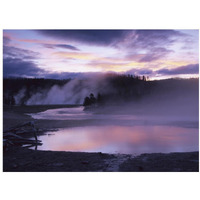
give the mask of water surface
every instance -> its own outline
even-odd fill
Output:
[[[192,121],[183,121],[171,118],[142,116],[128,115],[96,114],[83,111],[83,107],[78,107],[76,108],[70,108],[52,109],[40,113],[32,114],[30,115],[36,119],[72,120],[76,120],[95,119],[103,122],[102,124],[97,126],[93,124],[89,124],[82,127],[76,127],[60,129],[54,132],[48,132],[44,135],[38,137],[39,140],[42,140],[43,144],[42,146],[38,146],[38,150],[68,151],[91,152],[116,153],[129,154],[154,153],[185,152],[198,151],[199,147],[198,140],[198,125]]]
[[[39,139],[43,141],[43,145],[38,147],[39,150],[68,151],[94,152],[115,153],[134,154],[164,152],[162,153],[173,152],[179,152],[198,151],[198,129],[192,128],[173,127],[159,126],[89,126],[87,127],[80,127],[60,129],[59,131],[55,132],[49,132],[45,135],[39,137]]]

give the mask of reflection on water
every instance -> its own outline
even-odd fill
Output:
[[[83,112],[83,106],[79,106],[81,107],[68,108],[50,109],[43,112],[36,113],[30,114],[34,119],[47,119],[60,120],[77,119],[84,119],[91,115],[92,114],[90,114]]]
[[[40,141],[42,139],[43,145],[38,147],[39,150],[67,151],[97,152],[111,153],[115,153],[138,154],[142,153],[165,152],[163,153],[172,152],[179,152],[198,151],[198,128],[187,128],[172,126],[88,126],[86,127],[80,127],[60,129],[59,131],[55,132],[49,132],[45,135],[37,137]]]
[[[83,111],[84,107],[82,106],[78,106],[80,107],[70,108],[51,109],[42,112],[30,114],[34,119],[40,119],[59,120],[75,120],[94,119],[118,119],[129,120],[136,119],[136,116],[132,115],[119,115],[105,114],[107,115],[101,114],[95,114],[91,112],[85,112]]]
[[[83,111],[83,106],[79,106],[79,107],[68,108],[52,109],[47,110],[43,112],[28,114],[35,119],[57,120],[96,120],[96,122],[106,125],[125,125],[129,126],[142,125],[164,125],[175,124],[184,127],[194,127],[198,128],[198,120],[191,119],[190,117],[184,116],[178,116],[178,117],[174,115],[167,116],[163,115],[147,115],[143,114],[139,115],[129,114],[96,114],[91,112],[87,112]]]
[[[91,120],[87,120],[84,127],[77,127],[61,129],[56,132],[49,132],[45,135],[37,137],[41,141],[42,139],[43,145],[38,147],[39,150],[68,151],[96,152],[113,153],[139,154],[141,153],[166,152],[175,152],[198,151],[198,121],[192,121],[190,118],[184,121],[185,117],[165,116],[130,115],[105,114],[96,114],[89,112],[84,112],[82,107],[77,107],[73,108],[51,109],[40,113],[30,114],[33,118],[38,119],[61,120],[75,120],[96,119],[95,123]],[[98,124],[102,126],[94,126]],[[67,122],[70,126],[70,121]]]

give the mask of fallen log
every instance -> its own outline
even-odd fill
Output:
[[[24,123],[20,125],[14,127],[8,130],[4,131],[3,136],[4,141],[4,146],[7,147],[11,145],[20,145],[20,146],[28,144],[29,145],[33,145],[37,146],[38,145],[42,145],[41,141],[37,139],[37,129],[35,128],[35,124],[32,120],[31,122]],[[33,133],[35,140],[33,140],[27,139],[23,137],[18,135],[19,134],[22,132],[23,133]],[[25,128],[27,127],[31,129],[26,130]]]
[[[11,138],[10,142],[11,140],[14,142],[21,142],[25,143],[28,142],[26,143],[30,142],[37,143],[41,143],[43,141],[39,140],[39,141],[24,139],[14,139],[13,141]]]
[[[20,136],[10,132],[6,132],[8,133],[4,133],[3,137],[4,135],[4,138],[12,137],[17,138],[21,138],[22,139],[24,138]]]
[[[35,123],[32,121],[28,122],[27,122],[16,126],[9,129],[5,131],[4,132],[4,133],[9,132],[13,132],[17,131],[17,129],[27,126],[34,128],[35,127]]]
[[[15,144],[19,144],[21,147],[21,145],[30,144],[38,145],[42,145],[42,143],[34,141],[34,140],[30,141],[16,141],[12,142]]]

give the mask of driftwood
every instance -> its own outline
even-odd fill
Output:
[[[8,130],[4,131],[3,136],[3,143],[4,149],[8,148],[8,146],[14,145],[21,146],[28,145],[35,146],[37,150],[37,145],[42,145],[41,141],[37,139],[37,130],[35,127],[35,126],[34,122],[30,121],[32,122],[25,123],[14,127]],[[26,134],[24,133],[29,133],[27,134],[33,133],[35,140],[28,139],[21,136],[21,134]]]
[[[35,128],[35,125],[33,121],[29,121],[31,122],[27,122],[16,126],[9,129],[3,132],[5,133],[10,132],[14,132],[20,129],[20,128],[31,127]]]

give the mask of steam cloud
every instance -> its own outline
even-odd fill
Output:
[[[107,85],[106,78],[105,76],[98,75],[100,76],[91,77],[86,79],[80,80],[82,79],[74,79],[68,82],[68,83],[61,87],[57,85],[54,85],[50,90],[46,91],[42,91],[32,95],[30,99],[29,98],[26,104],[29,105],[35,105],[56,104],[82,104],[84,100],[85,97],[92,93],[96,96],[98,92],[102,93],[103,92],[104,94],[110,91],[111,87]],[[17,95],[18,97],[21,95]]]
[[[156,82],[152,83],[157,86],[153,88],[156,89],[146,96],[138,102],[122,102],[122,106],[116,108],[111,106],[103,108],[102,106],[99,111],[113,113],[117,112],[126,113],[139,113],[137,114],[143,113],[168,115],[171,118],[177,115],[187,117],[191,120],[193,116],[195,120],[198,119],[198,80],[185,80],[181,81],[165,80],[167,81]],[[25,102],[28,105],[37,105],[60,104],[82,104],[85,97],[90,95],[92,92],[96,97],[98,93],[106,95],[115,93],[116,88],[115,88],[110,84],[108,75],[99,75],[87,77],[80,79],[76,78],[70,81],[62,86],[57,85],[53,85],[50,89],[41,89],[41,91],[32,94],[30,98]],[[27,88],[22,88],[15,97],[16,104],[20,104],[21,100],[26,97]]]
[[[22,99],[24,98],[26,89],[24,88],[20,90],[17,95],[14,96],[15,102],[16,104],[20,104]]]

